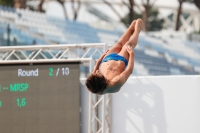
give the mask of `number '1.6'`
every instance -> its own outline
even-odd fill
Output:
[[[16,99],[17,105],[18,107],[22,107],[26,106],[26,98],[20,98],[22,99],[18,98]]]

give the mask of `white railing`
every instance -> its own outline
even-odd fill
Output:
[[[106,44],[102,43],[99,43],[95,44],[77,44],[57,45],[43,45],[23,46],[4,46],[0,47],[0,64],[7,63],[18,63],[22,62],[23,63],[28,62],[32,63],[37,62],[47,62],[51,61],[52,62],[61,61],[65,61],[69,62],[74,61],[79,61],[83,62],[86,61],[86,62],[94,58],[95,55],[101,55],[104,50],[105,50],[106,46]]]
[[[187,33],[190,33],[196,31],[200,31],[200,11],[183,10],[182,10],[182,14],[180,14],[180,21],[182,24],[179,29],[179,31],[183,31]],[[173,16],[172,20],[166,17],[165,20],[164,28],[173,27],[171,28],[175,29],[177,17],[177,9],[171,9],[173,10],[172,12],[172,16]],[[183,13],[187,13],[188,15],[189,16],[185,18],[183,14]]]

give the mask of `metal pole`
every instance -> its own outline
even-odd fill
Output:
[[[107,44],[106,43],[103,47],[103,52],[105,52],[107,48]]]
[[[7,46],[10,46],[10,33],[11,29],[10,31],[10,25],[8,23],[7,28]]]
[[[91,131],[91,126],[92,122],[91,124],[91,117],[92,119],[91,114],[92,109],[91,106],[92,102],[91,104],[92,100],[91,96],[92,98],[92,96],[90,92],[89,93],[89,109],[88,113],[89,111],[88,124],[88,133],[91,133],[92,129]]]
[[[103,97],[102,102],[102,133],[105,133],[105,109],[106,111],[105,102],[105,95],[101,96]]]
[[[89,111],[88,124],[88,133],[91,133],[92,129],[91,131],[92,125],[91,127],[92,122],[91,124],[92,112],[92,96],[91,92],[88,91],[89,95],[89,102],[88,100],[89,104],[88,102],[89,106],[89,110],[87,111]],[[92,71],[92,59],[90,59],[89,64],[89,73],[93,72]]]
[[[106,96],[105,95],[101,96],[103,97],[102,102],[102,133],[105,133],[105,127],[106,129],[105,125],[106,119],[105,121],[106,114],[105,116],[106,106],[105,102],[106,98],[105,100]],[[106,51],[107,45],[105,44],[103,48],[103,52],[105,52]],[[106,95],[107,95],[107,94],[106,93]]]

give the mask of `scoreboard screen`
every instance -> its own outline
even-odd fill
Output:
[[[79,78],[80,72],[79,67],[79,63],[45,63],[43,64],[20,64],[0,65],[0,133],[80,133],[80,109]]]

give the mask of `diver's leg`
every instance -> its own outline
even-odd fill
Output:
[[[126,31],[120,38],[116,44],[118,44],[118,43],[122,45],[122,46],[126,44],[125,43],[130,39],[130,37],[133,33],[135,29],[136,20],[134,20]]]
[[[121,50],[118,54],[124,57],[128,60],[129,59],[129,55],[127,51],[127,46],[132,46],[130,47],[135,48],[136,44],[137,46],[139,34],[141,29],[143,25],[143,23],[142,19],[138,19],[135,25],[135,29],[133,34],[129,40],[129,41],[126,42],[124,46],[123,46]]]
[[[130,38],[128,42],[129,45],[133,48],[135,48],[138,42],[138,40],[139,34],[143,26],[143,22],[142,19],[138,19],[135,26],[135,30],[133,34]]]
[[[130,37],[133,33],[135,29],[136,19],[135,22],[134,20],[126,31],[116,43],[116,44],[111,47],[107,53],[107,55],[114,52],[117,53],[119,53],[120,52],[122,48],[125,44],[130,38]]]

